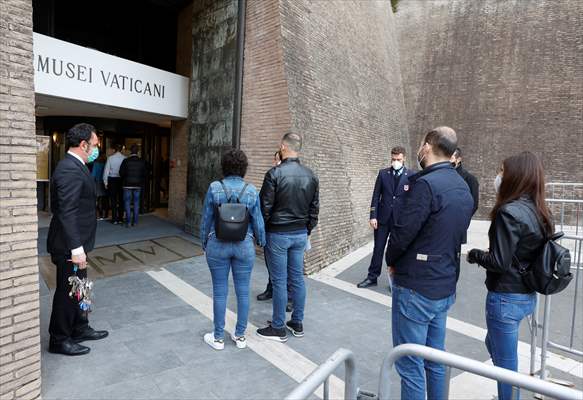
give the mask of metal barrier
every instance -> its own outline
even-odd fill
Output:
[[[546,184],[546,193],[549,198],[564,199],[583,199],[583,183],[561,182],[550,182]]]
[[[568,345],[561,345],[550,340],[549,335],[551,312],[551,300],[553,296],[545,296],[543,318],[542,325],[538,323],[540,295],[537,295],[537,305],[534,313],[530,319],[531,341],[531,354],[530,371],[531,375],[539,375],[541,379],[548,379],[548,373],[546,367],[546,363],[549,348],[554,348],[579,357],[583,357],[583,349],[578,349],[574,348],[577,317],[581,318],[577,311],[579,295],[579,286],[581,271],[583,268],[583,236],[572,236],[566,235],[562,240],[567,241],[571,240],[575,243],[573,247],[572,268],[575,272],[575,276],[570,285],[575,285],[572,304],[570,333]],[[536,371],[536,356],[537,338],[539,329],[542,329],[540,364],[540,369]],[[554,296],[560,296],[560,294]]]
[[[553,215],[557,231],[563,231],[567,234],[578,236],[583,233],[583,199],[569,199],[547,198],[546,200],[547,204]]]
[[[357,374],[354,356],[350,350],[340,348],[325,362],[322,364],[299,384],[285,399],[288,400],[301,400],[306,399],[314,393],[319,386],[323,384],[323,400],[329,400],[329,378],[338,367],[343,363],[345,364],[345,391],[344,398],[350,400],[356,400],[358,395],[357,378]]]
[[[576,399],[581,400],[583,392],[562,386],[513,371],[498,367],[485,364],[481,362],[425,346],[414,344],[403,344],[392,349],[383,361],[379,382],[379,400],[390,400],[390,382],[389,373],[393,366],[395,361],[405,356],[415,356],[438,363],[446,365],[448,369],[448,382],[444,398],[449,398],[449,381],[450,371],[452,367],[517,387],[529,390],[535,393],[552,397],[558,399]]]

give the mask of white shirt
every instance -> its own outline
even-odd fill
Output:
[[[83,246],[81,246],[77,248],[71,250],[71,254],[74,255],[80,255],[85,253],[84,250]],[[84,165],[85,165],[85,163],[81,157],[73,152],[69,151],[67,153],[72,156],[78,160]]]
[[[119,171],[121,164],[126,157],[120,152],[117,152],[112,155],[108,157],[104,168],[103,177],[104,184],[107,186],[108,182],[108,177],[120,177]]]

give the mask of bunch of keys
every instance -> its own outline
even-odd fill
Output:
[[[69,295],[72,299],[76,300],[79,304],[80,309],[84,311],[91,311],[91,303],[93,282],[88,280],[87,278],[80,279],[77,275],[73,275],[68,278],[69,285],[71,285],[71,289]],[[77,268],[76,265],[74,271],[76,272]]]

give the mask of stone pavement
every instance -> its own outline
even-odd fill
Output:
[[[202,340],[203,333],[212,331],[211,280],[204,256],[196,256],[156,265],[142,264],[141,269],[114,276],[104,276],[95,282],[95,310],[90,317],[92,327],[110,330],[110,336],[104,340],[87,344],[93,349],[88,356],[72,358],[47,353],[51,293],[46,284],[42,285],[41,310],[43,399],[171,399],[281,399],[292,390],[303,377],[341,346],[355,352],[360,388],[377,393],[379,370],[383,357],[391,347],[390,332],[390,299],[385,276],[374,290],[356,289],[355,285],[365,274],[370,258],[367,247],[336,263],[321,273],[307,278],[308,292],[304,339],[291,337],[286,344],[265,342],[248,329],[249,348],[240,350],[227,340],[224,352],[213,351]],[[449,351],[485,362],[489,360],[482,338],[485,326],[483,307],[486,291],[483,283],[484,271],[464,263],[459,285],[457,301],[451,311],[448,323],[447,346]],[[114,245],[112,233],[126,234],[120,242],[129,243],[177,235],[197,249],[196,241],[173,226],[162,221],[145,219],[148,229],[127,232],[120,227],[100,223],[99,229],[108,231],[98,245]],[[454,370],[452,374],[452,398],[492,398],[495,393],[495,383]],[[264,289],[268,275],[262,260],[257,259],[252,278],[252,294],[249,320],[250,326],[262,327],[271,316],[271,302],[256,302],[255,295]],[[559,343],[565,343],[568,331],[568,321],[563,317],[571,308],[569,299],[574,289],[573,285],[561,296],[557,296],[553,305],[555,311],[551,333]],[[582,363],[554,355],[550,361],[551,376],[575,382],[578,388],[583,388],[583,368]],[[331,382],[332,394],[341,392],[344,372],[341,366]],[[231,286],[227,329],[232,328],[236,303]],[[398,377],[392,371],[393,397],[398,398]],[[582,343],[583,321],[578,320],[576,341]],[[520,341],[528,342],[528,328],[523,324]],[[521,368],[528,362],[521,357]]]

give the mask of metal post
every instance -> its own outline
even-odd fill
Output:
[[[579,280],[580,270],[583,266],[581,266],[581,251],[583,250],[582,246],[583,244],[583,240],[579,240],[579,247],[577,256],[577,260],[575,264],[576,271],[575,282],[575,289],[573,305],[572,318],[570,338],[570,347],[573,348],[573,344],[575,331],[576,314],[578,294],[578,284]],[[576,251],[578,246],[575,246]]]
[[[323,385],[323,398],[324,400],[328,400],[330,399],[329,390],[329,378],[326,378]]]
[[[532,376],[536,374],[536,352],[538,331],[539,325],[538,327],[539,306],[540,300],[540,296],[537,292],[535,302],[535,309],[531,317],[531,337],[530,360],[530,375]]]
[[[540,379],[545,380],[547,379],[546,363],[548,343],[549,328],[550,312],[551,300],[551,296],[547,295],[545,298],[545,302],[543,320],[543,331],[541,345],[541,354]]]

